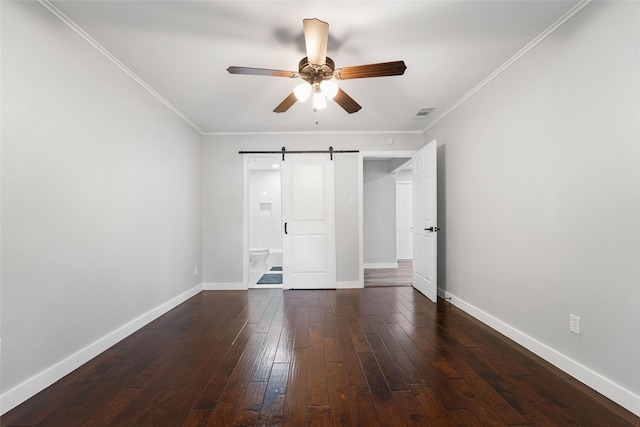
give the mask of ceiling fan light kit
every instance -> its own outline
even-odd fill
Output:
[[[303,102],[307,100],[313,89],[311,85],[307,82],[303,82],[294,88],[294,93],[298,101]]]
[[[325,109],[327,105],[327,99],[333,99],[336,95],[338,91],[338,87],[336,83],[330,80],[323,80],[320,84],[316,83],[312,84],[305,82],[295,87],[293,92],[297,100],[298,101],[303,102],[307,100],[313,91],[313,110]]]
[[[332,99],[335,97],[338,91],[338,85],[332,80],[325,80],[320,83],[320,88],[322,92],[327,98]]]
[[[298,72],[257,68],[231,66],[226,70],[232,74],[238,74],[297,78],[301,78],[304,82],[296,87],[273,111],[277,113],[285,112],[298,101],[303,102],[313,93],[313,111],[326,108],[328,99],[332,99],[349,114],[359,111],[362,107],[339,87],[335,81],[349,79],[402,75],[407,68],[403,61],[398,61],[374,64],[369,64],[336,69],[334,61],[326,56],[327,50],[329,25],[325,22],[315,19],[303,19],[303,27],[307,56],[298,63]]]
[[[319,90],[314,93],[313,102],[313,107],[314,111],[320,110],[321,109],[325,109],[327,106],[326,98],[324,94],[320,91]]]

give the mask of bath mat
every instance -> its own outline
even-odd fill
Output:
[[[263,284],[282,284],[282,274],[264,274],[259,280],[257,283],[258,285]]]
[[[282,267],[280,266],[273,266],[270,271],[282,271]]]

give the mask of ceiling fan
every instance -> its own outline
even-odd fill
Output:
[[[232,66],[228,67],[227,71],[232,74],[238,74],[297,78],[305,80],[272,111],[278,113],[285,112],[298,101],[305,101],[313,92],[313,107],[314,111],[325,108],[327,98],[332,99],[349,114],[359,111],[362,107],[335,83],[335,80],[340,80],[402,75],[407,68],[404,61],[399,61],[353,66],[336,69],[333,60],[326,56],[327,52],[329,24],[314,18],[315,19],[303,19],[303,25],[307,56],[298,63],[298,72],[269,69]]]

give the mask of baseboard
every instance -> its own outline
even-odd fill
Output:
[[[337,282],[336,283],[336,289],[343,289],[358,288],[362,288],[364,287],[364,283],[359,281],[339,281]]]
[[[398,268],[398,266],[397,262],[393,263],[364,263],[364,268],[367,269],[381,269],[394,268]]]
[[[248,290],[248,287],[244,284],[240,282],[220,283],[213,283],[209,282],[203,284],[203,290]]]
[[[0,414],[4,414],[89,361],[112,346],[172,309],[202,291],[202,285],[198,285],[193,288],[177,296],[129,322],[61,361],[39,373],[20,384],[0,395]]]
[[[614,382],[532,337],[496,318],[490,314],[444,290],[438,288],[438,295],[442,298],[446,298],[454,305],[519,344],[598,392],[636,415],[640,416],[640,396]]]

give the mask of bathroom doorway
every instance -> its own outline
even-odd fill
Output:
[[[246,252],[245,267],[245,283],[248,288],[282,288],[283,279],[282,262],[283,233],[282,229],[281,164],[279,156],[270,155],[251,155],[246,158],[245,189],[245,222],[246,226],[245,241]]]

